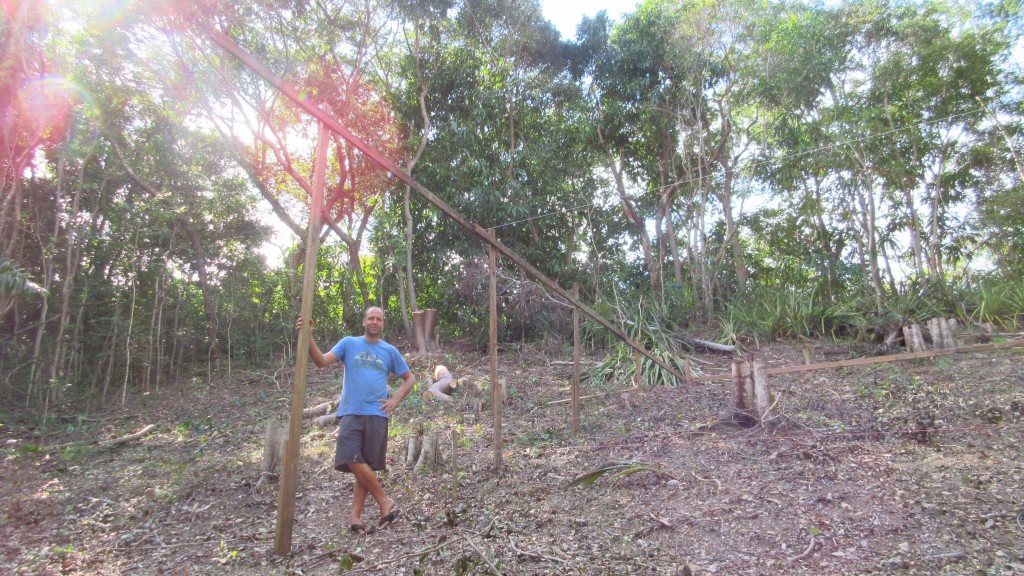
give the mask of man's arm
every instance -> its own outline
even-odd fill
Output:
[[[398,391],[391,397],[382,401],[381,409],[389,416],[412,390],[415,383],[415,379],[410,369],[399,377],[404,381]]]
[[[330,352],[323,354],[315,342],[311,332],[309,350],[310,358],[317,367],[325,367],[337,361],[338,360],[337,356]],[[303,320],[300,315],[297,321],[296,328],[297,331],[301,331],[303,324]],[[313,324],[311,321],[311,329]]]

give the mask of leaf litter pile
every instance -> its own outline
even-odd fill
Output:
[[[743,427],[730,411],[731,384],[728,380],[647,389],[624,400],[618,393],[583,399],[579,434],[571,434],[571,412],[570,395],[572,364],[561,354],[524,346],[499,358],[499,373],[507,380],[508,398],[501,412],[502,468],[496,471],[492,415],[483,397],[489,360],[478,352],[449,353],[442,359],[461,383],[452,402],[426,402],[412,394],[392,417],[386,490],[398,501],[402,516],[388,529],[368,535],[353,535],[346,527],[353,479],[331,469],[335,438],[306,421],[302,436],[291,555],[274,555],[279,483],[274,478],[260,482],[265,429],[270,418],[288,418],[291,388],[252,372],[236,372],[233,382],[197,383],[140,395],[117,411],[91,415],[62,414],[42,436],[38,427],[6,421],[0,429],[0,574],[407,574],[721,574],[824,575],[857,574],[1024,575],[1024,393],[1021,351],[1014,350],[772,376],[774,418],[767,426]],[[444,467],[418,470],[405,460],[409,439],[423,433],[437,436]],[[337,370],[310,371],[307,406],[333,398],[340,381]],[[755,353],[770,366],[802,364],[801,349],[775,343]],[[719,354],[693,357],[706,374],[728,372],[729,358]],[[829,345],[812,351],[818,361],[849,359],[856,351]],[[108,446],[96,443],[135,433],[151,423],[158,426],[144,437]],[[413,364],[419,381],[425,382],[433,365]],[[380,512],[370,499],[363,520],[373,521]],[[584,396],[608,391],[583,382]]]

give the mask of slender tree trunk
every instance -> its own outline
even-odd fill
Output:
[[[403,214],[405,225],[406,254],[405,263],[405,274],[408,293],[408,304],[410,312],[415,312],[419,310],[415,286],[413,267],[414,225],[411,213],[411,189],[407,184],[404,188],[403,205]],[[431,122],[426,103],[426,97],[429,92],[429,85],[422,77],[418,77],[421,88],[418,98],[421,117],[423,121],[423,126],[420,132],[420,140],[415,153],[407,166],[407,173],[411,174],[422,155],[428,142],[431,129]],[[407,337],[412,339],[414,335],[412,327],[408,317],[403,311],[403,316]],[[418,56],[419,44],[417,38],[416,51]]]
[[[132,295],[128,321],[128,330],[125,339],[125,348],[126,352],[125,367],[125,376],[123,382],[121,403],[123,407],[126,403],[127,391],[131,373],[132,345],[132,336],[134,324],[134,319],[136,306],[139,262],[139,231],[137,227],[136,231],[135,252],[133,256],[132,287]]]
[[[105,404],[109,386],[112,380],[114,369],[116,365],[116,351],[117,347],[121,307],[120,300],[115,304],[114,317],[112,321],[113,327],[113,331],[109,341],[109,345],[108,349],[109,357],[104,376],[104,382],[101,397],[103,403]]]
[[[931,185],[932,193],[930,228],[927,247],[929,272],[940,278],[944,276],[943,257],[943,251],[942,247],[944,236],[942,224],[944,220],[944,202],[942,201],[943,189],[941,176],[945,173],[946,158],[944,153],[940,152],[935,172],[933,176]]]
[[[913,191],[904,189],[902,190],[905,202],[905,209],[909,218],[909,231],[914,256],[915,270],[918,276],[923,276],[928,272],[924,262],[924,258],[922,242],[922,229],[919,214],[917,209]]]
[[[722,191],[718,196],[722,207],[726,228],[726,235],[725,242],[731,254],[737,283],[736,290],[741,293],[747,289],[747,282],[748,274],[743,247],[733,213],[733,171],[736,165],[723,163],[722,167],[725,172]]]
[[[201,240],[188,219],[182,216],[177,220],[189,238],[193,251],[201,292],[203,296],[203,307],[207,322],[207,330],[208,348],[207,357],[209,361],[213,361],[218,356],[218,322],[216,313],[215,298],[209,277],[208,262]]]
[[[203,305],[208,327],[207,335],[208,339],[207,359],[210,363],[216,358],[218,345],[217,339],[218,328],[214,296],[209,278],[208,263],[203,245],[190,220],[187,215],[182,214],[177,217],[177,222],[185,232],[189,239],[191,244],[203,299]],[[109,138],[112,146],[127,174],[135,182],[153,198],[158,199],[164,197],[157,189],[146,180],[136,174],[124,155],[116,138]]]
[[[661,283],[659,269],[654,260],[652,244],[646,228],[645,222],[638,214],[626,192],[623,169],[610,153],[606,153],[605,158],[606,167],[612,172],[623,213],[627,220],[634,229],[640,240],[644,262],[649,274],[649,284],[652,292],[658,293]]]
[[[877,310],[882,310],[883,304],[884,287],[879,268],[879,255],[878,242],[879,238],[876,223],[876,202],[874,192],[874,186],[869,163],[860,150],[854,150],[854,156],[860,167],[860,173],[857,177],[863,185],[856,195],[856,201],[860,206],[860,219],[862,232],[866,242],[866,253],[864,257],[869,270],[870,286],[873,288]]]
[[[814,203],[813,217],[820,249],[825,256],[821,264],[821,271],[826,280],[826,289],[829,302],[834,301],[835,274],[835,260],[834,249],[829,239],[828,229],[824,220],[824,202],[821,192],[821,181],[816,176],[813,183],[812,195]]]
[[[415,285],[413,269],[413,246],[414,238],[413,221],[410,208],[410,187],[407,185],[404,190],[403,205],[403,212],[405,224],[405,236],[406,240],[405,253],[405,275],[408,293],[408,304],[410,313],[418,311],[417,299]],[[407,315],[403,314],[407,336],[411,341],[413,338],[413,331]]]

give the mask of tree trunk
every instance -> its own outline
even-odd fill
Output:
[[[636,233],[640,241],[645,266],[649,274],[649,282],[651,290],[656,293],[660,292],[661,282],[659,269],[654,260],[652,247],[650,238],[647,232],[645,222],[641,219],[626,192],[623,172],[624,170],[609,152],[605,157],[605,163],[613,175],[624,216]]]
[[[203,305],[207,323],[208,352],[207,358],[210,362],[218,357],[218,323],[217,319],[214,293],[209,278],[208,263],[202,243],[188,218],[180,215],[179,222],[189,238],[193,251],[201,292],[203,296]]]

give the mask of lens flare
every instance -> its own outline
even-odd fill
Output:
[[[77,124],[75,120],[75,111],[93,109],[93,102],[88,93],[76,84],[63,77],[49,76],[36,79],[26,83],[20,88],[17,99],[18,114],[23,121],[24,134],[29,141],[40,141],[49,145],[56,145],[68,140]]]
[[[104,0],[95,4],[96,13],[95,11],[94,23],[99,26],[112,26],[118,24],[124,20],[128,11],[129,0]]]

